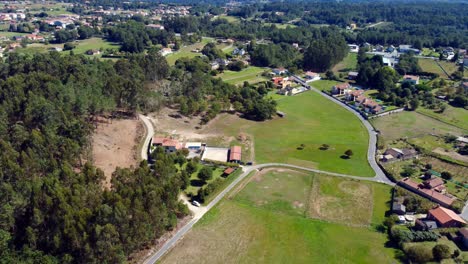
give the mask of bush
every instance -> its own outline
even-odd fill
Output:
[[[431,261],[433,257],[431,249],[423,245],[417,245],[410,247],[406,250],[406,254],[409,259],[414,262],[419,263],[423,263]]]
[[[438,244],[434,246],[432,250],[433,256],[437,261],[442,261],[440,260],[446,259],[451,257],[450,247],[446,245],[442,244]]]
[[[204,166],[198,173],[198,178],[203,181],[206,182],[211,179],[212,179],[213,175],[213,171],[212,168],[208,167],[209,166]]]

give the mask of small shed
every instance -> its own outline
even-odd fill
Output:
[[[405,205],[404,205],[400,203],[394,202],[392,205],[392,212],[397,214],[400,215],[404,215],[406,213],[406,209]]]
[[[224,175],[228,175],[232,174],[235,170],[234,168],[230,167],[229,167],[225,169],[223,173]]]

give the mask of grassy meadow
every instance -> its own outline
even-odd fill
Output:
[[[370,227],[356,227],[335,223],[320,219],[312,219],[302,212],[308,210],[309,196],[316,183],[321,185],[326,176],[313,175],[292,171],[277,170],[257,173],[232,199],[225,199],[206,214],[182,240],[162,259],[161,263],[394,263],[397,251],[385,247],[386,235],[378,232]],[[317,188],[324,189],[329,200],[340,199],[356,192],[356,186],[366,186],[375,193],[382,194],[384,189],[386,194],[370,203],[374,207],[370,211],[382,214],[388,209],[386,202],[390,197],[387,186],[333,178],[331,182]],[[332,209],[335,213],[344,210],[349,213],[355,205],[349,203]],[[331,184],[338,184],[344,188],[330,189]],[[370,217],[372,221],[382,218]],[[313,180],[319,177],[320,183]]]
[[[433,118],[445,123],[458,127],[462,129],[468,130],[468,111],[462,108],[458,108],[447,105],[446,109],[443,113],[439,113],[431,109],[421,107],[417,109],[417,113],[418,112],[422,114]]]
[[[240,85],[244,83],[246,81],[252,84],[255,83],[267,80],[268,79],[260,75],[268,69],[260,67],[252,66],[250,66],[238,72],[236,71],[225,70],[224,72],[218,75],[218,76],[226,82],[231,84]]]
[[[393,140],[407,137],[409,138],[423,136],[429,134],[443,135],[448,133],[456,135],[461,135],[467,132],[466,130],[446,124],[435,119],[421,114],[417,112],[409,112],[405,111],[403,112],[373,119],[370,120],[374,127],[381,132],[382,137],[386,140]]]
[[[196,43],[191,45],[183,46],[177,51],[173,53],[166,56],[167,61],[170,65],[174,65],[177,60],[184,57],[191,58],[198,57],[196,56],[201,56],[201,53],[196,53],[191,51],[195,49],[199,49],[201,50],[207,43],[212,42],[215,40],[212,38],[208,38],[204,37],[201,42]]]
[[[241,133],[247,133],[253,136],[256,163],[279,162],[293,164],[322,170],[361,176],[375,176],[367,161],[368,133],[358,118],[348,111],[325,98],[319,94],[311,91],[294,96],[285,97],[278,100],[278,110],[286,113],[286,117],[260,122],[249,121],[236,116],[226,114],[211,122],[207,129],[216,132],[235,137]],[[341,157],[347,149],[351,149],[354,154],[349,160]],[[327,144],[331,147],[327,150],[320,150],[321,144]],[[305,147],[300,149],[301,143]]]

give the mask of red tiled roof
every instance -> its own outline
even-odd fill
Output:
[[[308,71],[304,74],[307,76],[311,77],[315,77],[319,76],[319,74],[314,72]]]
[[[354,96],[355,97],[357,97],[363,94],[365,92],[362,90],[353,90],[350,94]]]
[[[438,178],[432,178],[430,179],[425,181],[424,183],[427,187],[431,188],[435,188],[436,187],[444,184],[444,181],[442,179]]]
[[[335,85],[336,88],[342,90],[344,90],[350,88],[350,87],[349,83],[343,83]]]
[[[441,224],[443,225],[444,224],[451,221],[456,221],[461,223],[466,224],[465,219],[464,221],[461,217],[451,210],[440,206],[436,208],[429,210],[429,214]]]
[[[228,175],[234,172],[235,170],[236,169],[230,167],[228,168],[225,170],[224,169],[224,174],[227,174]]]
[[[235,146],[231,147],[230,151],[230,155],[229,159],[230,161],[233,160],[241,160],[241,147],[239,146]]]
[[[399,184],[404,186],[415,191],[425,195],[429,197],[435,201],[435,202],[440,203],[446,205],[451,205],[455,200],[455,199],[430,189],[423,188],[421,187],[424,187],[408,178],[404,178],[403,180],[399,181]]]
[[[182,144],[181,144],[176,140],[168,138],[154,137],[153,136],[152,143],[153,144],[157,145],[161,145],[164,147],[174,147],[177,149],[178,149],[182,148]]]

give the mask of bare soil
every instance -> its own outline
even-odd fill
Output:
[[[465,156],[458,153],[454,151],[446,151],[442,148],[439,147],[435,149],[434,148],[433,152],[436,153],[447,156],[451,157],[451,158],[465,162],[467,162],[468,164],[468,156]]]
[[[93,163],[95,166],[103,170],[106,178],[103,184],[107,188],[111,188],[111,181],[112,173],[115,171],[116,167],[120,167],[124,168],[136,165],[139,159],[137,150],[140,141],[145,131],[143,125],[139,119],[111,119],[101,118],[93,135],[92,143]]]

